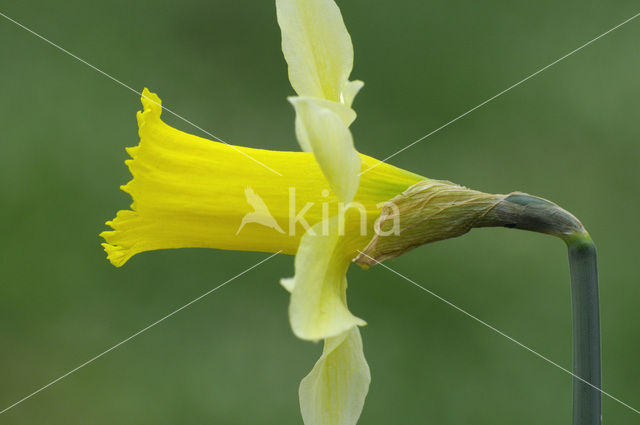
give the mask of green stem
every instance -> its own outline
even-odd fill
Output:
[[[573,398],[574,404],[573,425],[601,425],[601,360],[597,262],[595,246],[580,221],[570,213],[550,201],[524,193],[516,192],[506,195],[490,195],[468,189],[446,182],[426,180],[413,186],[387,203],[381,214],[381,221],[402,223],[403,233],[376,234],[359,257],[354,261],[366,265],[372,265],[389,258],[393,258],[419,245],[462,235],[473,228],[484,227],[504,227],[531,231],[559,237],[567,243],[570,267],[573,314]]]
[[[573,314],[573,369],[574,377],[573,386],[574,390],[573,401],[573,425],[600,425],[602,416],[601,407],[601,352],[597,260],[596,248],[594,244],[586,233],[581,233],[565,239],[568,247],[568,251],[571,279]]]
[[[600,425],[602,420],[601,403],[601,352],[597,260],[595,245],[578,219],[552,202],[523,193],[514,193],[504,198],[476,222],[475,227],[500,226],[528,230],[555,236],[564,240],[567,244],[570,268],[573,315],[573,425]]]

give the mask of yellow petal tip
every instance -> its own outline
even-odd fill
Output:
[[[120,247],[111,245],[107,243],[102,243],[103,248],[107,254],[107,258],[111,263],[114,267],[120,267],[125,264],[127,260],[132,256]]]

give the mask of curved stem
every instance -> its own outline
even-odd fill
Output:
[[[376,234],[361,254],[354,260],[359,264],[372,265],[397,256],[419,245],[462,235],[473,228],[484,227],[504,227],[531,231],[559,237],[567,243],[570,266],[573,313],[573,346],[574,400],[573,425],[601,425],[601,362],[598,283],[596,249],[582,223],[573,215],[550,201],[517,191],[507,195],[493,195],[471,190],[448,182],[426,180],[415,185],[386,203],[380,218],[381,222],[402,222],[403,231]]]
[[[597,258],[595,245],[578,219],[552,202],[523,193],[516,193],[506,197],[479,220],[479,225],[490,226],[498,225],[549,234],[563,239],[567,243],[571,278],[573,329],[573,425],[600,425],[602,420],[601,399],[601,353]]]
[[[528,230],[560,237],[567,243],[571,278],[573,326],[573,425],[600,425],[602,420],[601,401],[601,353],[597,258],[595,245],[578,219],[568,212],[550,201],[523,193],[515,193],[505,197],[475,223],[475,227],[500,226]]]
[[[587,233],[581,233],[565,239],[567,244],[571,277],[573,315],[573,373],[581,379],[574,378],[573,385],[574,390],[573,401],[573,425],[601,425],[601,403],[601,352],[597,260],[596,248]]]

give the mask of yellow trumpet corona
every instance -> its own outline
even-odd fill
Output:
[[[112,264],[119,267],[137,253],[154,250],[193,247],[249,251],[296,253],[301,238],[307,229],[338,212],[339,200],[332,191],[312,153],[263,150],[229,145],[182,132],[161,121],[161,100],[154,94],[145,89],[141,98],[144,109],[137,114],[140,141],[137,147],[126,148],[131,158],[125,162],[134,178],[120,188],[134,199],[130,209],[119,211],[116,217],[107,223],[113,230],[103,232],[104,247]],[[381,164],[364,173],[353,203],[364,208],[366,219],[359,214],[346,215],[345,234],[349,234],[354,248],[363,248],[372,235],[373,225],[383,203],[424,178],[388,164]],[[243,217],[253,210],[247,199],[247,188],[253,190],[264,202],[279,228],[272,228],[256,223],[247,224],[238,232]],[[376,164],[377,160],[361,154],[362,171]],[[362,223],[366,223],[366,232],[360,232]]]

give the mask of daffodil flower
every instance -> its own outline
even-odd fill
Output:
[[[280,282],[291,294],[289,314],[294,335],[307,340],[324,340],[324,350],[310,374],[302,380],[299,391],[302,416],[306,425],[355,424],[361,412],[370,382],[369,368],[364,357],[359,329],[365,322],[348,311],[346,299],[346,273],[351,261],[371,238],[374,220],[378,217],[381,205],[425,178],[386,164],[374,167],[360,179],[360,172],[379,162],[356,152],[349,126],[357,116],[350,106],[363,82],[348,80],[353,64],[353,48],[338,7],[332,0],[278,0],[277,6],[278,21],[282,30],[282,47],[288,64],[290,80],[298,96],[289,98],[296,112],[295,132],[303,152],[277,152],[232,146],[199,138],[171,128],[161,120],[161,100],[145,89],[142,99],[144,110],[138,113],[140,144],[127,150],[132,159],[126,161],[134,179],[122,187],[134,200],[130,210],[120,211],[114,220],[106,223],[114,229],[102,233],[109,260],[119,267],[136,253],[157,249],[195,247],[276,252],[295,254],[295,276]],[[248,211],[249,195],[261,203],[259,209],[275,221],[269,226],[244,224],[243,217]]]
[[[371,238],[374,220],[378,217],[381,204],[420,181],[422,177],[389,165],[378,166],[364,175],[353,200],[363,208],[341,212],[341,202],[312,153],[271,151],[232,146],[191,135],[170,127],[161,120],[161,100],[145,89],[142,99],[144,110],[138,113],[140,144],[127,150],[131,157],[126,163],[134,178],[121,188],[133,197],[130,210],[119,211],[115,218],[107,223],[112,229],[101,234],[105,241],[103,245],[112,264],[119,267],[137,253],[161,249],[197,247],[296,254],[294,279],[283,279],[282,284],[292,293],[290,309],[291,323],[296,335],[309,340],[326,339],[324,352],[310,375],[302,382],[300,390],[301,405],[306,424],[353,424],[358,417],[369,383],[369,370],[362,354],[362,345],[357,327],[365,322],[349,313],[346,304],[346,271],[351,261]],[[244,216],[251,211],[245,192],[248,187],[261,196],[280,229],[250,223],[238,230]],[[373,158],[358,154],[359,171],[376,163]],[[279,172],[280,176],[248,158],[246,154]],[[345,231],[340,232],[340,213]],[[361,232],[362,223],[367,223],[365,232]]]
[[[285,152],[246,148],[207,140],[175,129],[161,121],[161,99],[146,89],[142,92],[143,111],[137,113],[140,144],[127,150],[132,159],[125,161],[134,179],[121,188],[134,199],[129,210],[119,211],[114,219],[106,223],[113,229],[102,233],[108,258],[118,268],[137,253],[151,250],[194,247],[295,254],[294,277],[281,279],[281,284],[290,294],[289,317],[294,335],[305,340],[325,342],[321,357],[300,384],[299,395],[302,417],[306,425],[354,425],[360,416],[371,379],[359,329],[367,323],[348,310],[346,273],[352,261],[369,266],[420,245],[463,234],[475,227],[504,225],[549,233],[568,238],[585,230],[579,222],[553,204],[522,194],[489,195],[442,181],[431,180],[357,153],[349,127],[357,116],[351,105],[364,83],[349,80],[353,65],[353,46],[339,10],[333,0],[276,0],[277,17],[282,33],[282,48],[288,67],[289,80],[297,95],[288,99],[295,111],[295,133],[302,152]],[[401,232],[393,231],[402,218]],[[540,219],[549,215],[557,221]]]
[[[282,45],[292,85],[298,96],[288,98],[296,111],[295,132],[303,152],[277,152],[232,146],[207,140],[178,131],[161,121],[161,99],[145,89],[142,99],[144,110],[138,113],[140,144],[127,150],[132,159],[126,161],[134,179],[122,187],[134,200],[130,210],[120,211],[114,220],[106,222],[114,230],[102,232],[109,261],[120,267],[134,254],[150,250],[187,247],[204,247],[295,254],[295,277],[281,280],[282,285],[291,293],[289,315],[294,334],[305,340],[324,340],[324,350],[312,371],[301,383],[299,393],[302,415],[306,425],[356,424],[371,380],[369,368],[364,357],[359,329],[365,322],[348,311],[346,299],[346,273],[351,261],[371,238],[373,225],[382,204],[424,178],[386,164],[375,167],[360,178],[360,172],[371,167],[378,161],[357,153],[349,127],[356,117],[351,105],[363,82],[348,80],[353,64],[353,47],[338,7],[332,0],[277,0],[277,16],[282,32]],[[243,223],[250,194],[260,205],[261,214],[270,216],[274,221],[268,227]]]

